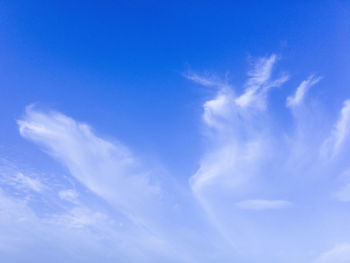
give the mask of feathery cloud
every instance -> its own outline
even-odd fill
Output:
[[[152,183],[150,177],[145,170],[138,168],[139,163],[126,147],[118,142],[110,142],[96,136],[88,125],[77,122],[66,116],[56,112],[41,112],[29,107],[23,119],[18,121],[20,132],[22,136],[44,146],[45,150],[69,169],[72,175],[94,193],[117,205],[127,214],[131,216],[138,214],[149,213],[146,203],[158,200],[161,193],[160,188],[156,183]]]
[[[326,230],[309,235],[305,233],[305,228],[311,232],[321,227],[309,222],[317,222],[317,216],[321,217],[328,216],[326,210],[317,211],[318,215],[312,215],[308,212],[313,210],[313,203],[317,197],[322,201],[327,195],[331,203],[331,191],[327,183],[333,175],[336,168],[319,157],[319,150],[324,141],[324,135],[329,133],[329,127],[306,104],[302,111],[292,111],[292,130],[285,128],[286,124],[277,123],[274,113],[267,107],[269,90],[274,87],[282,86],[288,79],[288,74],[284,73],[273,79],[273,73],[277,59],[276,55],[259,59],[248,75],[243,94],[237,95],[230,84],[224,88],[217,86],[217,95],[203,103],[203,121],[206,129],[205,138],[208,146],[200,161],[198,169],[189,180],[193,192],[212,224],[237,254],[236,261],[258,262],[311,262],[314,258],[300,247],[294,249],[290,244],[302,239],[305,247],[316,240],[328,239]],[[341,115],[327,143],[329,150],[340,154],[340,150],[347,137],[349,120],[350,104],[346,100]],[[298,86],[294,95],[287,98],[287,107],[294,109],[302,103],[308,90],[319,82],[322,78],[311,75]],[[347,200],[347,189],[343,189],[337,194],[338,199]],[[337,157],[338,169],[346,169],[348,164]],[[294,223],[304,218],[303,227],[296,228]],[[247,210],[264,211],[250,216]],[[310,190],[318,185],[318,189],[311,197]],[[267,199],[255,199],[257,195],[269,198]],[[267,222],[279,222],[273,226]],[[304,256],[287,257],[292,254]],[[332,228],[331,222],[326,226]],[[293,234],[288,229],[293,229]]]
[[[274,54],[269,57],[260,58],[255,64],[253,69],[248,73],[248,79],[245,85],[246,88],[244,93],[235,100],[236,104],[242,107],[254,106],[259,109],[265,109],[266,105],[266,95],[269,89],[280,86],[286,82],[290,77],[285,73],[276,79],[272,80],[271,79],[273,67],[277,60],[277,56]]]
[[[159,262],[169,262],[173,260],[179,262],[192,262],[194,255],[199,259],[199,252],[194,252],[187,243],[191,240],[191,245],[203,242],[197,238],[193,238],[193,230],[185,224],[181,226],[182,231],[188,234],[179,235],[178,230],[173,227],[177,225],[176,219],[183,216],[180,212],[174,213],[173,208],[179,198],[181,203],[185,203],[187,199],[181,199],[180,191],[176,191],[176,186],[170,177],[164,177],[149,166],[143,165],[128,148],[117,141],[106,140],[96,135],[88,125],[78,122],[73,119],[58,112],[37,110],[32,107],[28,107],[24,116],[18,123],[20,134],[24,137],[42,146],[45,151],[67,168],[72,176],[92,193],[106,202],[115,211],[113,215],[121,218],[128,227],[130,237],[128,242],[135,242],[141,240],[138,249],[144,254],[143,259],[147,262],[146,255],[152,255],[153,260],[158,257]],[[63,189],[58,192],[58,197],[64,201],[70,201],[72,208],[61,214],[51,216],[50,223],[55,222],[75,228],[87,228],[100,226],[105,219],[104,213],[97,212],[77,200],[78,193],[71,190]],[[115,226],[110,225],[110,231],[118,233]],[[173,214],[173,220],[164,219],[169,214]],[[181,251],[180,255],[176,251]],[[188,209],[185,205],[184,209]]]
[[[350,127],[350,100],[345,100],[339,116],[338,120],[334,126],[334,127],[331,134],[326,140],[322,146],[321,151],[322,154],[331,157],[329,158],[333,158],[338,154],[342,147],[349,133]]]
[[[319,82],[322,78],[323,77],[315,77],[314,75],[310,75],[307,80],[302,81],[300,85],[298,86],[296,91],[294,95],[287,98],[287,103],[285,104],[289,107],[295,107],[299,105],[303,101],[306,94],[310,88]]]

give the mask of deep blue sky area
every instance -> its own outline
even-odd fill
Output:
[[[193,171],[199,143],[197,118],[200,113],[197,109],[209,91],[195,86],[182,77],[189,70],[214,73],[223,77],[228,73],[233,84],[238,87],[242,84],[249,65],[249,58],[276,53],[282,57],[281,69],[293,71],[296,78],[302,78],[311,72],[330,72],[323,83],[337,83],[334,89],[345,89],[343,84],[349,70],[349,46],[346,41],[349,34],[346,26],[349,22],[349,4],[345,1],[294,1],[290,3],[282,1],[68,1],[1,1],[0,6],[0,78],[1,94],[0,101],[2,125],[5,129],[1,129],[0,138],[13,148],[18,142],[15,120],[21,115],[25,106],[32,103],[62,111],[82,121],[93,123],[99,133],[114,135],[135,147],[153,149],[167,165],[184,167],[186,173]],[[335,64],[343,67],[335,69]],[[292,78],[291,85],[296,84]]]

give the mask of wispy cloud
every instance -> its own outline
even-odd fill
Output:
[[[336,159],[337,167],[325,161],[318,154],[330,129],[328,123],[323,121],[326,117],[324,112],[315,110],[314,105],[306,105],[298,110],[294,110],[302,104],[308,90],[320,81],[321,77],[311,75],[298,86],[293,96],[288,97],[286,106],[291,109],[291,123],[277,121],[280,117],[268,108],[268,92],[274,87],[282,86],[288,79],[289,74],[283,73],[274,79],[273,74],[277,59],[276,54],[257,60],[245,83],[243,95],[232,90],[233,85],[223,88],[217,86],[217,95],[203,103],[203,121],[205,125],[205,140],[208,146],[200,161],[199,168],[189,180],[194,195],[201,204],[209,219],[238,255],[245,252],[245,256],[237,256],[236,260],[251,262],[311,262],[315,258],[299,247],[295,250],[289,245],[301,239],[306,247],[317,239],[327,239],[327,231],[320,231],[309,236],[305,233],[305,229],[312,231],[321,227],[308,223],[317,221],[317,216],[327,217],[326,209],[317,212],[318,216],[308,213],[313,210],[314,201],[328,199],[325,203],[333,202],[331,197],[333,190],[328,186],[338,169],[347,169],[347,164],[344,160],[340,150],[344,145],[347,137],[349,125],[349,102],[345,101],[340,117],[326,143],[327,148],[332,154],[337,153]],[[337,193],[337,199],[347,200],[348,190],[346,186]],[[295,228],[295,221],[303,220],[303,227]],[[247,210],[262,211],[250,216]],[[305,255],[291,259],[287,255]],[[266,199],[256,199],[257,195],[267,197]],[[272,227],[266,220],[277,223]],[[332,222],[326,225],[332,229]],[[293,233],[287,229],[293,229]]]
[[[267,200],[258,199],[254,200],[246,200],[238,202],[235,205],[240,208],[242,209],[253,210],[258,210],[256,211],[262,210],[279,209],[289,207],[293,204],[292,203],[284,200]]]
[[[106,262],[114,262],[120,260],[132,262],[169,262],[173,260],[183,262],[191,262],[190,257],[186,249],[180,249],[181,245],[170,245],[180,237],[175,230],[166,237],[164,232],[151,226],[145,227],[137,224],[116,207],[110,205],[97,196],[83,188],[79,193],[77,189],[62,189],[62,186],[68,187],[70,182],[64,182],[65,178],[61,178],[61,184],[55,184],[47,179],[48,184],[43,191],[38,192],[12,184],[1,183],[0,192],[0,224],[2,228],[0,239],[0,261],[7,262],[14,260],[18,262],[27,261],[35,261],[34,253],[28,254],[27,250],[36,251],[37,247],[45,247],[49,250],[45,254],[40,253],[40,261],[61,262],[62,258],[66,261],[74,261],[95,262],[99,260]],[[1,166],[2,176],[7,177],[6,172],[16,172],[15,166],[7,167]],[[192,234],[183,225],[182,233]],[[182,255],[176,255],[175,250],[182,250]],[[164,224],[163,220],[158,219],[155,223]],[[33,198],[33,193],[37,194],[37,198]],[[196,241],[190,243],[195,246]],[[22,175],[27,172],[21,171]]]
[[[257,59],[249,73],[241,95],[233,89],[234,85],[214,77],[203,77],[195,73],[184,76],[199,84],[216,88],[216,94],[203,103],[202,117],[206,147],[200,159],[198,169],[189,179],[189,184],[180,184],[169,175],[151,164],[143,162],[134,151],[118,140],[102,138],[88,125],[56,111],[41,110],[30,105],[18,123],[20,135],[38,145],[67,170],[67,175],[47,176],[0,164],[0,221],[3,230],[0,239],[0,261],[28,261],[26,251],[45,247],[47,255],[41,255],[41,260],[57,259],[51,255],[60,255],[56,262],[68,261],[81,262],[214,262],[313,262],[316,258],[316,263],[339,262],[347,257],[350,230],[334,228],[350,216],[347,210],[342,210],[342,218],[335,211],[346,204],[350,199],[349,181],[345,172],[340,176],[346,178],[339,182],[333,176],[349,169],[346,153],[350,115],[350,102],[346,100],[334,127],[318,118],[310,105],[303,104],[307,91],[322,79],[312,75],[300,83],[293,96],[287,97],[286,110],[281,124],[281,114],[271,111],[267,93],[286,82],[289,75],[285,73],[277,74],[277,55]],[[339,245],[327,252],[321,253],[329,239],[339,241]],[[319,155],[320,147],[327,157],[332,157],[330,162]]]
[[[23,119],[18,122],[21,135],[24,137],[42,145],[49,154],[56,158],[70,170],[71,174],[93,192],[114,204],[118,205],[124,212],[130,216],[145,214],[151,212],[144,207],[147,207],[146,203],[151,203],[159,199],[161,194],[159,186],[156,181],[152,182],[152,179],[146,170],[143,170],[136,159],[127,148],[118,142],[111,142],[98,137],[94,134],[89,126],[85,124],[77,122],[66,116],[56,112],[41,112],[29,107]]]
[[[79,195],[75,190],[71,189],[67,189],[63,190],[60,190],[58,194],[61,199],[67,201],[74,203],[76,203]]]
[[[10,175],[5,178],[7,184],[13,185],[14,186],[19,189],[32,190],[30,191],[40,192],[44,190],[46,186],[42,183],[41,183],[39,179],[24,175],[23,173],[19,172],[14,174]]]
[[[314,75],[310,75],[307,80],[302,81],[300,85],[298,86],[296,91],[294,95],[287,98],[287,106],[290,107],[295,107],[299,105],[303,101],[306,94],[310,88],[319,82],[322,78],[323,77],[315,77]]]
[[[213,76],[203,76],[198,74],[194,72],[189,72],[185,74],[184,73],[184,77],[199,84],[207,87],[226,88],[230,87],[230,86],[226,81],[222,81],[218,79]]]
[[[258,60],[254,66],[253,70],[249,72],[245,92],[241,95],[237,97],[232,89],[228,88],[219,88],[218,92],[215,98],[205,102],[203,106],[203,120],[208,127],[215,129],[210,138],[217,146],[209,153],[204,157],[200,168],[190,181],[193,189],[197,189],[206,182],[207,183],[216,177],[225,176],[225,174],[230,174],[234,167],[240,167],[245,171],[230,177],[230,185],[234,181],[237,183],[242,182],[248,178],[252,167],[243,167],[245,163],[257,161],[261,153],[263,146],[268,141],[263,138],[263,128],[258,132],[255,130],[261,123],[256,114],[249,109],[249,105],[254,104],[256,109],[260,109],[265,104],[266,94],[271,87],[282,85],[287,79],[286,75],[276,80],[270,80],[273,67],[277,59],[276,54],[272,56]]]
[[[263,110],[266,106],[266,95],[269,89],[280,86],[286,82],[290,77],[285,73],[276,79],[271,80],[272,72],[274,66],[277,60],[277,56],[274,54],[269,57],[260,58],[255,64],[253,69],[248,72],[248,79],[245,85],[246,88],[244,93],[235,100],[236,104],[242,107],[253,106]]]
[[[153,263],[155,258],[160,262],[170,262],[174,260],[178,262],[193,262],[194,258],[201,258],[199,252],[189,248],[203,242],[199,238],[195,238],[191,227],[183,223],[180,233],[175,227],[187,208],[185,196],[181,197],[181,191],[176,191],[177,187],[172,178],[163,176],[150,166],[143,163],[125,146],[118,142],[104,139],[96,135],[88,125],[78,122],[71,118],[60,113],[52,111],[41,111],[29,106],[22,119],[18,121],[20,133],[23,137],[41,145],[46,152],[56,159],[69,170],[72,176],[92,193],[106,202],[105,210],[109,205],[112,209],[112,218],[119,218],[125,226],[119,229],[118,224],[109,223],[108,231],[124,236],[131,235],[124,243],[129,246],[133,242],[138,243],[139,257],[144,258],[142,261],[148,262],[148,255]],[[67,201],[72,204],[62,214],[52,215],[49,219],[50,224],[55,223],[76,229],[93,227],[99,234],[101,226],[110,217],[104,213],[97,211],[88,205],[81,203],[80,193],[68,188],[59,190],[57,194],[61,202]],[[180,202],[182,209],[173,207]],[[129,249],[120,248],[122,253]],[[169,220],[170,213],[173,218]],[[68,206],[64,202],[62,206]],[[180,255],[175,251],[181,251]]]
[[[348,243],[344,243],[342,244],[336,245],[335,247],[328,251],[323,253],[314,263],[346,263],[349,261],[350,257],[350,244]]]
[[[322,151],[321,153],[332,158],[336,156],[338,154],[347,138],[350,128],[350,100],[346,100],[344,103],[340,113],[340,118],[339,116],[338,120],[335,125],[331,134],[324,143],[321,150]]]

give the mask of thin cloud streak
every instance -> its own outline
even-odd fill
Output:
[[[300,85],[298,86],[296,91],[294,95],[287,98],[287,103],[285,104],[289,107],[295,107],[299,105],[303,101],[306,94],[310,88],[319,82],[322,78],[323,77],[315,77],[314,75],[310,75],[307,80],[302,81]]]
[[[344,244],[339,244],[330,250],[323,253],[320,256],[314,263],[345,263],[349,262],[350,254],[350,244],[348,243],[342,243]]]
[[[203,86],[209,87],[224,88],[229,88],[230,86],[226,83],[222,81],[219,81],[219,80],[212,77],[210,77],[202,76],[198,74],[193,72],[189,72],[189,73],[182,75],[186,78],[190,80]]]
[[[288,201],[282,200],[269,200],[258,199],[254,200],[246,200],[238,202],[235,204],[238,208],[250,210],[258,210],[256,211],[275,209],[279,209],[286,208],[292,206],[292,203]]]
[[[329,157],[329,158],[333,158],[341,151],[342,147],[346,140],[348,136],[350,128],[350,100],[345,100],[339,116],[338,120],[334,126],[334,127],[330,136],[326,140],[323,145],[321,149],[321,154],[322,154]]]

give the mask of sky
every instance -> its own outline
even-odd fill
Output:
[[[348,263],[350,258],[350,80],[350,4],[347,0],[303,1],[112,1],[4,1],[0,4],[0,262],[9,263],[19,262],[36,263],[46,262],[195,263]]]

